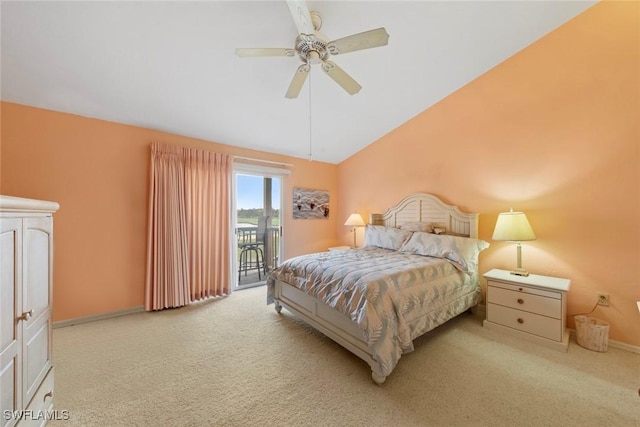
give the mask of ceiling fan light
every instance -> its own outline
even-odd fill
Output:
[[[320,63],[322,62],[320,58],[320,54],[316,51],[314,50],[312,50],[307,53],[307,58],[308,62],[315,64]]]

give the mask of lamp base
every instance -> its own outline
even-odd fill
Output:
[[[356,248],[356,227],[353,227],[352,231],[353,233],[353,248]]]
[[[527,277],[529,274],[529,272],[525,270],[520,268],[517,268],[511,271],[510,270],[510,274],[520,276]]]

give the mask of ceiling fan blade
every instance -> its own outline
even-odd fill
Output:
[[[287,56],[291,57],[295,56],[295,50],[286,48],[236,48],[236,54],[240,57],[252,57],[275,56]]]
[[[296,72],[291,82],[285,97],[291,99],[297,98],[306,79],[310,70],[309,64],[303,64],[298,67]]]
[[[298,32],[301,36],[314,37],[314,27],[312,22],[311,15],[306,0],[286,0],[287,4]]]
[[[322,65],[322,70],[337,83],[346,91],[350,94],[353,95],[359,92],[362,87],[352,78],[343,70],[339,67],[332,61],[325,61]]]
[[[331,42],[327,45],[327,48],[332,55],[342,54],[354,51],[383,46],[388,44],[389,35],[383,27],[376,29],[356,34],[335,40]]]

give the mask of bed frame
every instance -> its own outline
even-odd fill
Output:
[[[382,384],[386,378],[378,371],[378,367],[359,327],[345,315],[327,305],[321,301],[282,281],[276,279],[274,289],[275,309],[279,314],[284,306],[291,312],[368,363],[372,370],[372,379],[377,384]],[[399,227],[403,224],[419,222],[446,228],[448,234],[452,234],[477,238],[478,222],[478,214],[472,213],[465,213],[459,210],[457,206],[448,205],[433,195],[422,193],[417,193],[409,196],[400,201],[396,206],[390,208],[383,214],[370,214],[370,224]],[[470,308],[470,306],[451,316],[454,317]]]

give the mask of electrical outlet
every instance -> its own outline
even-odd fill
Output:
[[[597,295],[597,303],[598,305],[609,306],[609,294],[605,293],[598,292]]]

